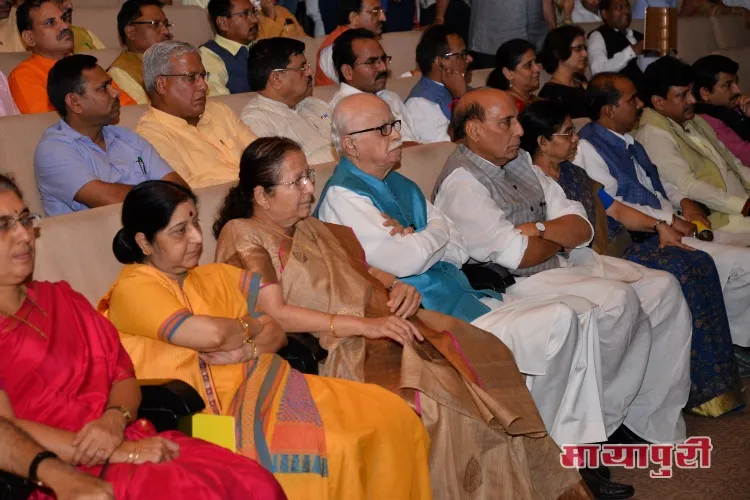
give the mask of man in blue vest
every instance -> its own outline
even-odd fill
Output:
[[[457,32],[443,25],[435,25],[424,32],[416,51],[417,62],[423,76],[413,88],[406,101],[406,107],[412,119],[416,141],[423,143],[430,143],[450,140],[448,129],[453,102],[461,97],[467,92],[471,78],[471,73],[468,68],[473,59],[467,50],[465,42]]]
[[[216,33],[215,38],[205,43],[199,50],[204,67],[209,76],[209,95],[214,96],[250,92],[247,74],[248,46],[256,40],[259,32],[257,11],[250,0],[210,0],[207,9]]]

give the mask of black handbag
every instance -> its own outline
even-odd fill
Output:
[[[467,263],[462,266],[461,270],[467,277],[472,287],[476,290],[492,290],[499,293],[503,293],[509,287],[515,284],[515,280],[507,268],[493,262],[486,263]]]

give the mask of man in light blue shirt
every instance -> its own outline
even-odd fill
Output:
[[[113,125],[120,120],[119,91],[112,86],[112,79],[97,63],[96,58],[86,55],[74,55],[59,60],[49,73],[47,89],[50,101],[63,119],[46,130],[35,151],[34,164],[37,183],[47,215],[53,216],[121,202],[133,186],[147,180],[162,179],[188,186],[181,177],[173,171],[148,142],[130,129]]]
[[[632,5],[632,19],[644,19],[647,6],[648,7],[662,7],[677,8],[678,0],[633,0]]]

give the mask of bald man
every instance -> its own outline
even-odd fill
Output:
[[[455,107],[452,123],[455,139],[464,141],[449,158],[437,181],[433,197],[436,207],[453,220],[464,238],[470,257],[480,262],[494,262],[507,268],[516,276],[516,284],[507,288],[507,294],[515,298],[527,298],[552,290],[584,297],[599,306],[598,332],[603,386],[603,413],[606,435],[619,442],[644,440],[656,443],[675,443],[685,439],[686,433],[682,410],[688,398],[690,386],[689,359],[692,333],[690,313],[678,282],[672,275],[623,260],[600,256],[587,247],[593,238],[593,230],[580,203],[568,200],[559,185],[532,164],[529,154],[519,149],[522,131],[512,97],[505,92],[488,88],[467,93]]]
[[[426,200],[417,185],[392,169],[401,160],[402,144],[400,125],[385,102],[370,94],[358,94],[341,99],[332,116],[333,139],[341,158],[332,177],[324,187],[316,213],[321,220],[351,227],[365,250],[369,264],[393,274],[416,287],[422,295],[424,307],[460,318],[494,334],[512,350],[521,371],[527,375],[527,383],[552,437],[558,443],[579,443],[603,441],[606,437],[598,391],[601,380],[591,346],[598,346],[597,313],[589,301],[577,297],[552,294],[522,300],[488,292],[473,290],[460,268],[468,261],[468,253],[463,239],[453,222]],[[632,316],[624,316],[623,321],[631,325]],[[397,234],[390,234],[393,227],[398,230]]]

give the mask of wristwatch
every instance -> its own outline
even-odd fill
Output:
[[[541,239],[544,239],[544,234],[546,230],[546,229],[545,225],[541,222],[536,222],[535,226],[536,228],[539,232],[540,233],[539,236]]]
[[[661,224],[667,224],[667,222],[663,220],[657,220],[653,227],[654,232],[658,232],[658,226]]]

